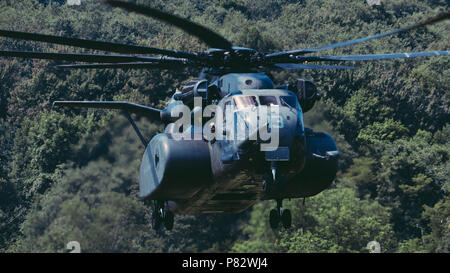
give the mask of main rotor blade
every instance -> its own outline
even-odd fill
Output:
[[[148,16],[159,20],[175,26],[196,37],[203,41],[208,45],[213,48],[223,49],[231,51],[232,49],[232,44],[220,35],[205,27],[198,24],[171,14],[166,13],[156,9],[145,6],[139,5],[133,3],[114,0],[105,0],[105,2],[115,7],[118,7],[126,10],[130,12],[134,12]]]
[[[175,57],[190,58],[194,59],[198,56],[194,53],[172,50],[168,50],[150,47],[134,45],[129,45],[109,42],[97,41],[75,38],[69,38],[57,36],[33,33],[22,32],[16,31],[0,30],[0,36],[5,37],[25,40],[43,42],[78,47],[82,48],[106,51],[129,54],[160,54]]]
[[[302,62],[307,61],[368,61],[381,60],[402,58],[406,58],[427,57],[445,55],[449,55],[450,51],[433,51],[429,52],[420,52],[398,53],[376,54],[355,55],[337,56],[298,56],[291,59]]]
[[[350,69],[355,70],[353,69],[358,69],[358,67],[351,66],[333,65],[325,65],[307,64],[303,64],[285,63],[278,63],[273,65],[277,67],[286,70],[305,69]]]
[[[184,69],[187,65],[183,65],[179,63],[172,63],[168,64],[162,63],[155,63],[135,62],[132,63],[107,63],[85,64],[77,64],[59,65],[56,67],[67,69],[105,69],[110,68],[114,69],[118,68],[127,69],[148,69],[152,68],[167,69]]]
[[[324,50],[332,49],[355,44],[386,36],[395,34],[405,32],[432,24],[445,20],[450,18],[450,12],[445,12],[435,17],[433,17],[420,23],[386,32],[366,37],[353,40],[346,41],[338,43],[316,47],[296,50],[284,51],[267,54],[266,57],[272,58],[276,57],[280,57],[294,55],[301,55],[309,53],[312,53]]]
[[[167,57],[138,56],[128,55],[118,55],[86,54],[78,53],[80,54],[66,53],[52,53],[40,52],[18,51],[0,51],[0,56],[13,57],[43,59],[60,60],[78,62],[76,61],[85,62],[112,63],[127,62],[171,62],[182,63],[187,61],[186,59],[182,59]]]

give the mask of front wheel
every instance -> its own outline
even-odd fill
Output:
[[[277,210],[273,209],[270,212],[269,218],[269,222],[272,229],[276,229],[278,227],[280,219],[279,212]]]
[[[282,223],[284,228],[287,229],[291,227],[292,220],[291,213],[289,209],[286,209],[282,211],[281,220]]]

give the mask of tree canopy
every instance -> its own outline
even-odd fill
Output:
[[[307,200],[291,200],[284,205],[292,211],[294,228],[273,232],[267,224],[268,211],[274,207],[273,201],[263,202],[238,215],[176,215],[175,230],[156,233],[151,229],[149,204],[137,198],[139,165],[143,150],[126,120],[115,112],[51,108],[54,100],[126,100],[155,107],[162,107],[174,90],[199,72],[193,69],[183,71],[135,70],[64,70],[54,67],[60,62],[4,58],[0,59],[0,252],[65,252],[68,241],[79,240],[83,252],[366,252],[369,241],[379,241],[382,252],[450,252],[449,160],[450,154],[449,95],[450,69],[448,56],[356,64],[362,68],[354,71],[299,71],[273,73],[274,81],[282,83],[301,77],[315,81],[324,95],[322,101],[305,115],[306,126],[333,134],[341,154],[339,173],[331,188]],[[266,52],[310,47],[357,38],[413,24],[449,8],[446,0],[402,0],[382,1],[381,6],[369,6],[366,1],[276,0],[259,1],[241,0],[137,0],[136,3],[152,6],[189,19],[213,29],[238,46],[250,47]],[[150,46],[194,52],[207,49],[203,43],[173,27],[139,15],[114,9],[94,0],[81,0],[81,5],[67,5],[65,1],[38,0],[16,1],[0,1],[0,29],[5,29]],[[412,32],[333,50],[329,54],[372,53],[448,50],[450,22],[446,21]],[[0,38],[0,49],[56,52],[88,52],[78,48]],[[142,118],[137,121],[148,137],[161,131],[162,127]]]

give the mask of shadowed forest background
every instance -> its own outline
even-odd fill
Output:
[[[339,176],[329,189],[312,198],[286,201],[284,206],[292,210],[293,228],[273,232],[268,225],[268,211],[276,205],[274,201],[263,202],[238,215],[176,215],[174,230],[155,233],[151,228],[151,205],[137,198],[139,166],[143,150],[128,121],[116,112],[51,108],[54,100],[126,100],[155,107],[162,107],[174,90],[199,73],[194,69],[177,72],[154,70],[63,70],[54,67],[59,62],[0,58],[0,252],[65,252],[68,241],[80,241],[82,252],[367,252],[368,241],[379,241],[382,252],[450,252],[449,158],[450,154],[449,95],[450,69],[448,56],[406,60],[360,63],[361,69],[354,71],[303,71],[273,73],[277,85],[301,77],[315,81],[324,97],[305,117],[305,126],[332,133],[341,152]],[[316,46],[365,36],[413,24],[450,8],[446,0],[383,0],[381,6],[369,6],[366,1],[280,0],[253,1],[249,0],[136,0],[140,4],[146,4],[200,23],[218,32],[237,46],[244,46],[267,52]],[[62,0],[1,0],[0,5],[0,29],[4,29],[143,45],[196,52],[207,49],[203,43],[175,28],[145,17],[111,8],[93,0],[81,0],[81,6],[69,6]],[[449,50],[450,22],[446,21],[423,29],[324,53],[329,54],[374,53]],[[0,49],[58,52],[88,52],[77,48],[0,38]],[[153,124],[143,118],[137,122],[148,138],[162,130],[161,124]]]

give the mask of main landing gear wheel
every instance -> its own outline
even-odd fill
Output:
[[[290,210],[288,209],[284,210],[283,209],[281,216],[281,220],[282,224],[285,229],[289,229],[291,226],[292,221],[291,214]]]
[[[270,212],[269,218],[269,222],[272,229],[276,229],[278,227],[280,219],[279,213],[276,209],[272,209]]]
[[[270,212],[269,219],[269,223],[271,228],[274,229],[278,228],[280,222],[281,222],[284,228],[287,229],[291,227],[292,219],[291,213],[289,209],[283,210],[282,205],[282,200],[277,200],[277,209],[272,209]]]
[[[165,208],[165,203],[160,201],[154,201],[154,203],[152,215],[152,227],[154,230],[158,230],[162,227],[163,223],[167,231],[168,230],[172,230],[174,223],[174,215],[172,212]]]
[[[161,227],[163,220],[163,219],[159,211],[154,210],[152,214],[152,228],[155,230],[159,230]]]
[[[167,231],[168,230],[172,230],[174,223],[174,215],[171,211],[167,210],[165,214],[164,221],[164,225]]]

